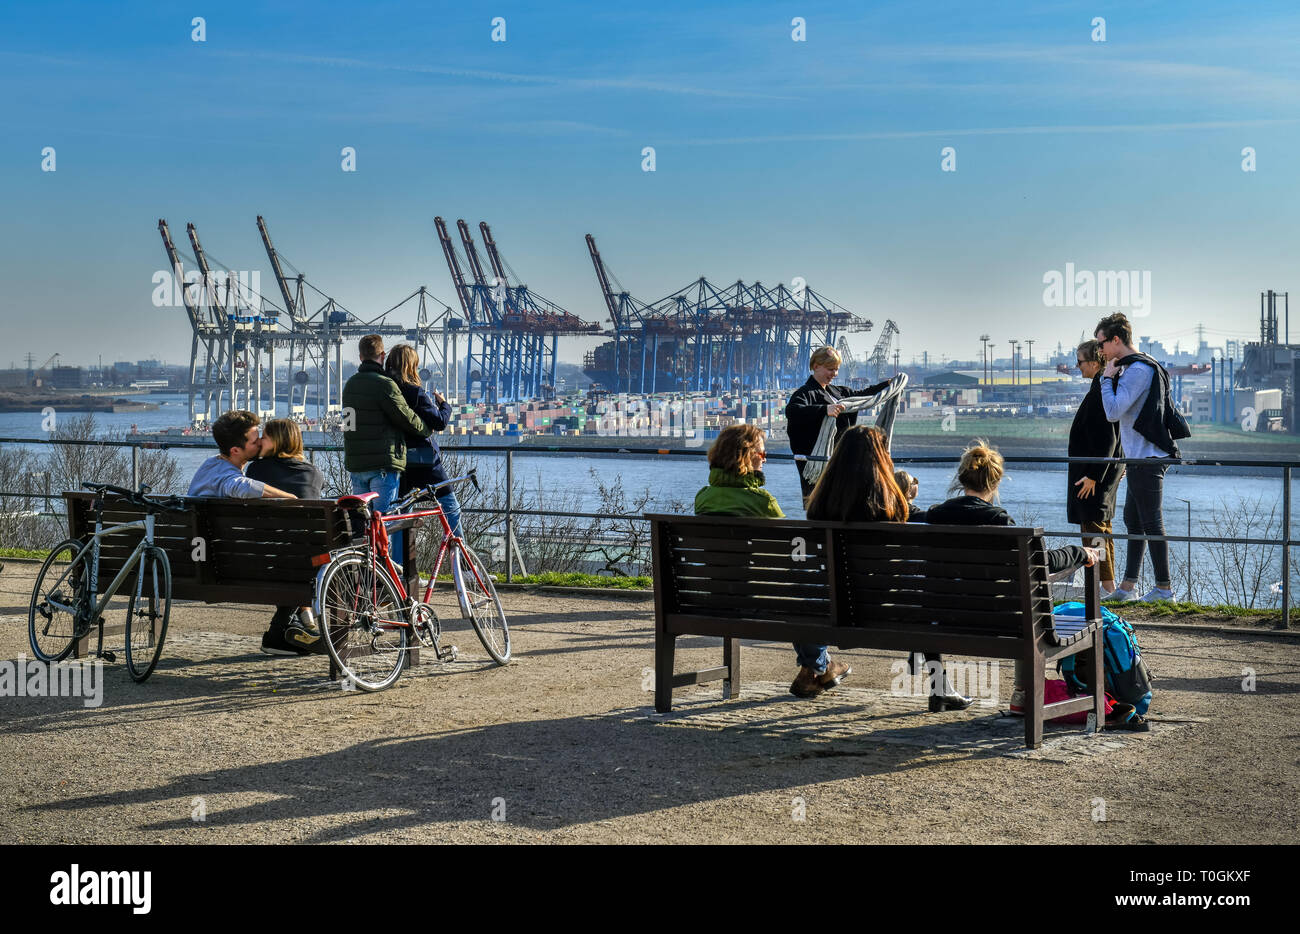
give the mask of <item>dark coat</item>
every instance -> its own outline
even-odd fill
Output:
[[[354,473],[375,470],[404,470],[406,463],[406,433],[415,433],[426,436],[433,431],[432,426],[425,425],[406,402],[396,383],[386,375],[382,367],[374,361],[363,361],[344,386],[342,397],[346,429],[342,432],[345,458],[345,469]]]
[[[1089,522],[1108,522],[1113,518],[1123,465],[1094,463],[1082,464],[1071,463],[1067,470],[1067,521],[1074,524]],[[1122,452],[1118,423],[1109,421],[1106,417],[1101,398],[1101,378],[1099,374],[1093,380],[1075,415],[1070,431],[1067,453],[1071,456],[1122,458]],[[1079,499],[1077,481],[1087,476],[1097,484],[1094,494],[1086,499]]]
[[[811,453],[815,445],[826,415],[826,407],[849,397],[871,395],[889,386],[889,380],[856,391],[847,386],[831,385],[823,388],[811,375],[804,385],[793,393],[786,407],[787,431],[791,452],[798,455],[807,455]],[[837,417],[836,423],[837,437],[841,436],[856,423],[857,413],[844,413]]]
[[[408,464],[406,473],[411,476],[404,476],[403,493],[414,487],[434,485],[445,482],[449,478],[443,465],[440,448],[431,436],[423,436],[408,432],[405,436],[409,452],[422,448],[432,450],[432,464],[417,463]],[[439,406],[426,390],[417,384],[398,383],[398,387],[408,406],[435,432],[444,430],[451,419],[451,406],[445,399]],[[450,488],[442,488],[436,492],[442,496],[449,492]]]
[[[955,497],[935,506],[926,511],[924,521],[930,524],[957,525],[981,525],[1010,526],[1015,524],[1011,516],[1002,508],[974,496],[963,495]],[[1077,569],[1086,563],[1087,557],[1082,548],[1073,544],[1048,550],[1047,554],[1049,575],[1055,575],[1063,571]]]
[[[273,456],[250,461],[246,469],[246,476],[267,483],[285,492],[291,493],[300,499],[318,500],[322,498],[324,479],[322,472],[310,462],[300,459]]]

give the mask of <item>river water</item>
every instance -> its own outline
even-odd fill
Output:
[[[629,495],[648,489],[663,509],[673,500],[684,503],[688,512],[696,491],[708,481],[704,457],[550,454],[518,449],[513,454],[516,500],[522,487],[542,501],[563,501],[575,511],[595,511],[601,504],[592,470],[608,485],[619,478]],[[1282,527],[1282,486],[1280,469],[1276,476],[1238,473],[1229,468],[1185,467],[1172,469],[1165,480],[1165,530],[1172,535],[1192,535],[1278,538]],[[1013,465],[1001,488],[1001,502],[1019,525],[1038,525],[1049,531],[1070,531],[1065,512],[1066,479],[1063,465]],[[148,396],[149,401],[162,404],[158,411],[95,415],[96,428],[103,431],[157,430],[186,422],[184,395]],[[962,442],[954,442],[954,465],[900,464],[919,478],[919,504],[927,506],[944,500]],[[791,461],[769,461],[766,486],[789,516],[802,517],[797,474]],[[1205,599],[1233,596],[1222,591],[1214,546],[1192,544],[1193,593]],[[0,438],[47,438],[40,413],[0,413]],[[1170,543],[1176,590],[1186,592],[1186,543]],[[186,478],[212,450],[171,449]],[[462,451],[479,465],[480,476],[492,475],[504,461],[505,454]],[[1270,529],[1259,521],[1247,532],[1243,517],[1261,508],[1264,514],[1273,513]],[[1280,548],[1272,549],[1266,583],[1280,582]],[[6,488],[16,490],[25,486],[19,478],[0,478]],[[1122,575],[1125,542],[1116,542],[1117,557]],[[1278,595],[1266,593],[1259,605],[1278,605]],[[1124,493],[1121,489],[1115,532],[1125,531],[1119,516]],[[905,461],[908,451],[896,444],[894,457]],[[1254,557],[1261,559],[1268,547],[1259,545]],[[1046,448],[1043,455],[1059,455],[1065,452]],[[1300,493],[1298,476],[1293,483],[1293,495]]]

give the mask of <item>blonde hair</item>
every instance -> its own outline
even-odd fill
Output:
[[[832,346],[827,345],[821,347],[814,351],[810,359],[809,369],[814,369],[818,366],[833,363],[837,366],[841,364],[842,360],[840,353]]]
[[[385,362],[385,369],[388,375],[396,381],[411,385],[420,385],[421,381],[418,372],[418,355],[414,348],[407,344],[399,344],[389,352]]]
[[[959,492],[965,488],[980,494],[995,492],[1004,475],[1004,460],[1001,454],[982,439],[975,439],[963,452],[955,478],[950,488],[951,492]]]
[[[272,456],[286,458],[303,459],[303,442],[301,432],[298,425],[290,419],[282,419],[268,420],[263,427],[264,436],[272,440],[273,446]]]

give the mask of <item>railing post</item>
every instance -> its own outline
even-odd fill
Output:
[[[1290,594],[1289,581],[1290,576],[1289,557],[1289,544],[1291,537],[1291,473],[1292,467],[1283,467],[1283,512],[1282,573],[1281,583],[1282,589],[1282,620],[1284,628],[1289,628]]]
[[[139,489],[140,481],[140,449],[138,445],[132,445],[131,449],[132,457],[132,476],[131,488],[134,492]]]
[[[512,548],[513,542],[512,503],[513,493],[513,451],[509,450],[506,453],[506,492],[505,515],[505,535],[506,583],[512,582],[513,556]]]

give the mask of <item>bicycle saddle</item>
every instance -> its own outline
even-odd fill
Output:
[[[336,500],[337,504],[344,507],[355,507],[366,504],[377,498],[379,494],[372,491],[362,494],[354,494],[343,496]]]

